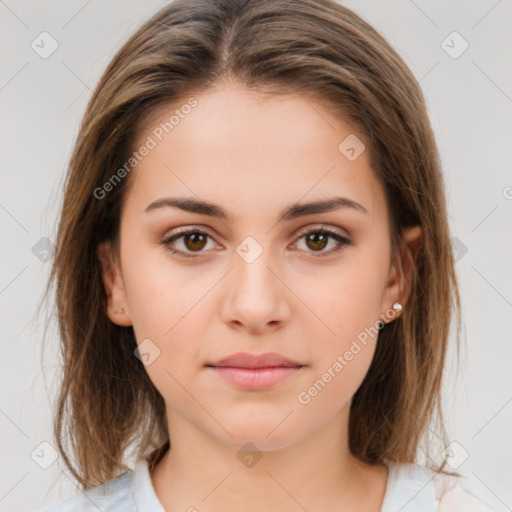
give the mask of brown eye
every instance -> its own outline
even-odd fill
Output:
[[[315,232],[306,235],[306,243],[308,247],[314,250],[323,250],[326,246],[328,242],[329,237],[324,234]]]
[[[307,252],[316,253],[315,256],[322,257],[331,255],[337,253],[342,250],[344,246],[353,244],[350,240],[342,236],[336,232],[320,228],[318,228],[302,234],[299,239],[300,240],[304,239],[306,249],[303,249]],[[334,247],[330,250],[324,250],[332,239]]]
[[[208,242],[208,239],[212,238],[208,233],[195,229],[190,229],[166,238],[161,242],[171,253],[186,257],[193,257],[200,256],[201,252],[207,252],[204,250]],[[177,247],[178,244],[181,247]]]
[[[196,229],[188,229],[164,239],[161,242],[170,252],[179,256],[192,258],[201,256],[201,253],[208,252],[206,248],[209,239],[213,240],[211,236],[206,232]],[[300,250],[306,252],[313,253],[318,257],[328,256],[337,253],[342,250],[344,246],[353,244],[351,241],[336,232],[320,228],[302,234],[299,238],[299,241],[305,240],[306,248]],[[324,250],[332,240],[334,247],[329,250]]]
[[[207,235],[203,233],[198,232],[194,232],[189,234],[183,235],[184,240],[184,244],[187,249],[193,251],[199,251],[205,247],[206,243]]]

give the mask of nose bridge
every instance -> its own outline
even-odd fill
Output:
[[[229,289],[223,308],[224,322],[240,324],[253,331],[261,330],[267,325],[274,326],[281,323],[288,315],[288,309],[286,305],[286,289],[275,274],[279,275],[277,259],[272,257],[274,253],[270,247],[271,241],[268,236],[264,245],[258,242],[255,238],[248,236],[237,246],[233,271],[230,278]]]
[[[265,241],[261,243],[252,236],[248,236],[237,246],[236,251],[238,258],[235,265],[235,274],[234,278],[238,289],[241,286],[250,288],[252,290],[259,293],[263,289],[268,292],[273,286],[271,282],[275,277],[269,269],[274,267],[276,261],[272,262],[272,251],[270,247],[270,237],[267,237]]]

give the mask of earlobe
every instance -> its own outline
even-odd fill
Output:
[[[122,326],[128,326],[132,325],[127,303],[127,299],[123,283],[120,267],[114,255],[111,242],[106,241],[99,244],[97,248],[97,256],[101,266],[102,279],[107,298],[107,314],[111,321],[116,324]]]

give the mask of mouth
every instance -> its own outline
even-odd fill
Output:
[[[205,366],[218,367],[233,367],[258,369],[278,367],[298,367],[305,366],[300,363],[277,353],[270,353],[254,354],[246,352],[240,352],[228,356],[215,362],[209,363]]]
[[[260,390],[269,388],[297,374],[302,370],[303,366],[278,366],[262,368],[248,368],[224,366],[206,366],[212,371],[223,379],[236,386],[248,390]]]
[[[255,354],[245,353],[237,353],[215,362],[204,365],[212,372],[226,381],[240,388],[247,390],[260,390],[269,388],[301,372],[301,370],[306,366],[276,353]]]

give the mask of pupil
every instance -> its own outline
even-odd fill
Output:
[[[205,244],[205,235],[198,233],[193,233],[185,235],[185,242],[188,249],[193,250],[199,250],[203,248]],[[318,233],[313,233],[307,236],[308,246],[313,249],[323,249],[327,244],[328,236]]]
[[[189,234],[185,235],[185,241],[187,248],[191,250],[196,249],[201,249],[204,247],[205,243],[205,237],[203,234],[197,233],[191,233],[193,234]],[[190,243],[186,242],[191,242],[191,245]]]
[[[328,237],[326,235],[317,233],[313,233],[308,236],[308,242],[313,242],[314,246],[309,248],[323,249],[326,246]],[[320,244],[320,246],[317,245]]]

